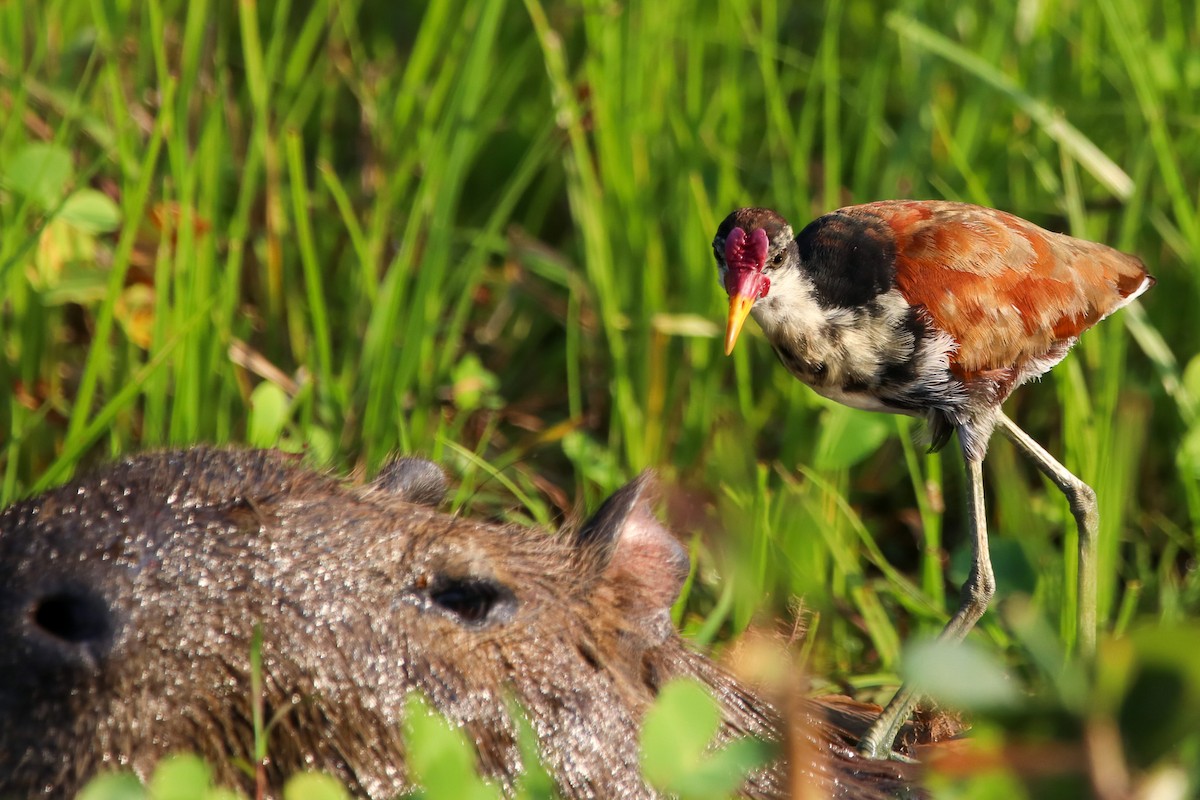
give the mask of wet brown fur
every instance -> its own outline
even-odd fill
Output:
[[[638,732],[642,717],[665,680],[692,675],[710,686],[722,706],[722,738],[749,734],[776,739],[782,726],[774,708],[682,642],[670,624],[669,609],[687,572],[686,555],[647,510],[644,478],[626,487],[581,530],[560,535],[463,519],[406,501],[403,486],[419,486],[418,499],[437,497],[428,475],[390,477],[385,485],[354,489],[269,453],[199,449],[137,457],[0,513],[0,638],[0,796],[71,797],[90,775],[120,766],[146,776],[161,757],[176,750],[197,751],[213,764],[222,783],[250,788],[235,759],[253,760],[249,658],[253,628],[262,625],[265,717],[278,719],[269,734],[267,777],[275,792],[285,776],[309,768],[331,772],[361,796],[383,799],[408,789],[401,731],[403,703],[414,688],[465,729],[478,746],[481,770],[507,786],[522,769],[509,702],[518,701],[529,715],[548,769],[565,797],[652,798],[638,770]],[[911,767],[859,760],[852,750],[855,737],[875,709],[836,699],[803,701],[796,727],[816,758],[789,768],[819,795],[873,799],[915,789]],[[470,605],[460,615],[435,589],[449,585],[486,585],[511,600],[472,622]],[[784,796],[787,766],[779,764],[750,777],[743,791],[754,798]],[[70,605],[74,619],[46,616],[54,601]]]

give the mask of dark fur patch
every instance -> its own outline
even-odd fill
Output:
[[[815,289],[815,299],[822,308],[851,308],[864,305],[893,287],[896,269],[896,247],[890,230],[884,222],[878,219],[850,216],[837,211],[812,221],[796,238],[803,268],[812,279]]]

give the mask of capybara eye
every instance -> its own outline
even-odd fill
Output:
[[[428,595],[435,605],[457,617],[463,623],[474,627],[509,621],[514,610],[516,601],[512,592],[501,584],[489,580],[476,578],[441,578]]]

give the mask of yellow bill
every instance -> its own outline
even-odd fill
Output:
[[[740,293],[736,293],[730,297],[729,310],[725,340],[725,351],[727,356],[731,354],[744,323],[754,303],[757,298],[752,296],[748,297]]]

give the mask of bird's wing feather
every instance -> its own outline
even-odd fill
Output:
[[[960,203],[890,201],[846,208],[843,213],[872,216],[885,222],[894,233],[896,244],[896,287],[910,305],[923,307],[933,324],[950,334],[959,343],[950,366],[964,379],[1000,371],[1027,371],[1032,364],[1046,364],[1035,371],[1042,372],[1059,360],[1076,337],[1147,287],[1146,267],[1137,259],[1106,246],[1053,233],[1005,212]]]

